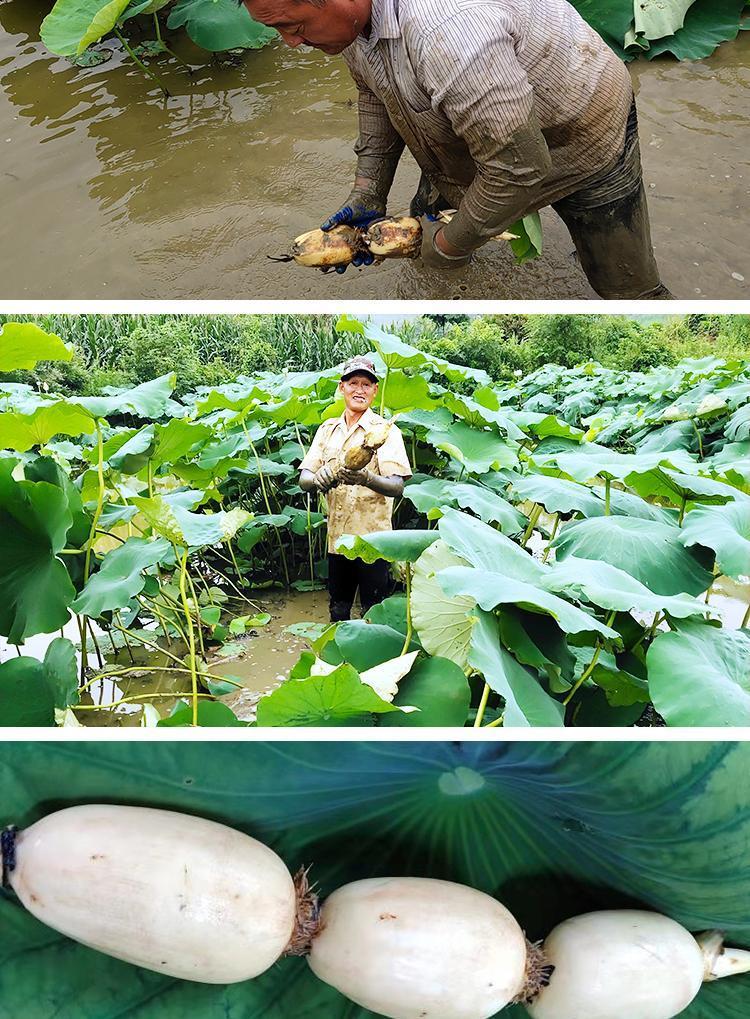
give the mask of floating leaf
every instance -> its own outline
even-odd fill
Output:
[[[371,724],[369,715],[400,710],[393,705],[381,699],[370,686],[362,682],[356,670],[349,665],[342,665],[326,676],[311,676],[307,679],[287,681],[259,701],[257,718],[259,726],[297,725],[302,726],[318,725],[325,726]]]

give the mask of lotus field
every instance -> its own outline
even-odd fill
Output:
[[[216,674],[214,663],[246,640],[263,640],[264,596],[271,586],[304,590],[323,586],[326,556],[324,506],[298,490],[298,465],[319,422],[340,412],[337,367],[318,373],[265,373],[175,399],[170,373],[128,390],[105,390],[100,396],[63,398],[22,384],[0,383],[0,666],[0,725],[78,724],[91,710],[119,713],[140,704],[143,724],[182,725],[580,726],[649,724],[750,725],[750,362],[705,358],[642,373],[622,373],[588,363],[571,370],[551,364],[509,385],[497,386],[482,371],[442,361],[371,325],[344,318],[338,329],[365,333],[382,376],[376,409],[397,417],[415,471],[395,512],[394,531],[342,538],[337,550],[347,556],[390,561],[400,592],[371,609],[366,618],[328,625],[299,622],[293,629],[310,643],[285,680],[258,701],[256,723],[240,722],[225,701],[242,680]],[[0,373],[73,357],[65,342],[32,324],[9,323],[0,334]],[[141,675],[148,656],[156,653],[175,682],[169,693],[125,693],[129,675]]]

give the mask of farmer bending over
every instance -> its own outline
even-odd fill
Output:
[[[566,0],[243,0],[252,18],[277,29],[288,46],[307,44],[330,54],[342,53],[359,91],[359,138],[355,147],[358,159],[353,191],[323,226],[324,231],[340,224],[364,225],[385,214],[387,198],[405,145],[422,169],[422,178],[410,209],[413,216],[434,216],[441,208],[459,210],[447,226],[426,224],[422,253],[425,265],[445,269],[466,266],[475,250],[525,215],[551,204],[569,228],[589,283],[602,298],[671,298],[660,279],[653,252],[642,176],[634,95],[627,68]]]
[[[379,387],[373,363],[365,357],[354,357],[344,364],[339,389],[345,401],[345,409],[341,417],[328,420],[319,427],[309,451],[300,464],[300,487],[307,492],[317,491],[327,494],[328,520],[328,560],[330,612],[332,622],[349,619],[357,587],[363,613],[390,594],[390,576],[388,564],[382,559],[370,564],[335,553],[336,541],[344,534],[365,535],[373,532],[391,529],[393,498],[402,495],[405,479],[412,474],[401,434],[393,424],[384,444],[378,449],[367,467],[359,471],[343,468],[334,478],[334,467],[345,449],[361,444],[366,432],[385,420],[370,409]]]

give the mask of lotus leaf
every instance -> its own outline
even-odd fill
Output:
[[[629,574],[655,594],[671,596],[685,593],[695,596],[705,591],[712,582],[711,566],[713,557],[703,552],[691,552],[682,546],[680,529],[657,521],[618,516],[604,516],[567,524],[553,544],[559,561],[571,556],[608,563]]]
[[[724,630],[705,624],[683,624],[678,632],[663,633],[657,637],[647,654],[650,694],[657,711],[672,725],[697,726],[741,726],[750,724],[750,630]]]
[[[57,335],[48,333],[32,323],[21,323],[9,322],[0,327],[0,372],[11,372],[21,369],[34,369],[39,361],[70,361],[73,356],[73,349],[62,341]]]

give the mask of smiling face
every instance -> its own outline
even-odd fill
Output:
[[[361,415],[372,405],[378,390],[378,383],[365,373],[357,372],[347,378],[340,380],[339,389],[343,395],[347,411],[355,415]]]
[[[371,0],[325,0],[321,3],[314,3],[309,0],[244,0],[247,10],[255,20],[278,30],[284,42],[293,48],[303,44],[315,47],[330,55],[340,53],[353,42],[369,22],[371,10]]]

